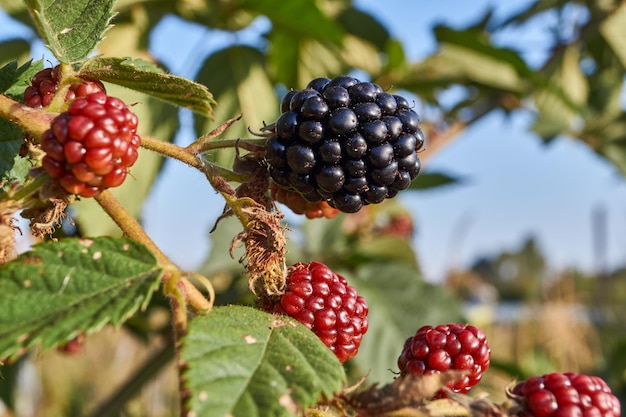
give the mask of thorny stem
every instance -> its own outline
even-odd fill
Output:
[[[6,96],[0,94],[0,117],[6,119],[15,124],[28,133],[38,139],[40,139],[45,131],[48,130],[52,121],[57,114],[38,109],[31,108],[23,105],[13,100]]]
[[[164,280],[173,279],[173,271],[179,271],[178,267],[172,262],[167,257],[147,234],[143,228],[137,221],[119,202],[107,189],[94,198],[103,209],[114,221],[127,236],[147,246],[155,255],[161,264],[167,271],[164,276]],[[187,301],[192,308],[198,312],[204,312],[210,310],[210,304],[194,285],[189,282],[186,278],[181,276],[180,283],[184,288],[184,294]]]

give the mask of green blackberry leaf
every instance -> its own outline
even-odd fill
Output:
[[[286,316],[276,316],[249,307],[230,306],[214,308],[208,316],[194,318],[189,324],[188,333],[184,340],[181,355],[182,360],[188,365],[184,378],[191,395],[189,402],[190,411],[196,415],[207,417],[272,417],[295,416],[299,410],[313,405],[324,395],[329,397],[344,386],[345,376],[342,365],[331,351],[310,331],[296,321]]]
[[[142,245],[129,239],[106,238],[91,239],[67,239],[35,245],[32,250],[5,264],[0,267],[0,312],[0,357],[10,356],[37,345],[44,349],[50,348],[73,338],[80,332],[94,332],[107,324],[120,325],[139,309],[146,306],[154,290],[158,287],[162,271],[152,253]]]
[[[362,39],[367,41],[373,45],[379,50],[384,50],[391,38],[387,28],[378,21],[373,15],[351,7],[341,11],[337,17],[337,22],[346,29],[346,31]]]
[[[212,108],[215,104],[213,97],[207,88],[203,85],[184,78],[167,73],[159,67],[149,62],[140,59],[96,57],[89,60],[80,68],[79,75],[97,79],[132,89],[160,99],[174,105],[187,108],[206,117],[212,118]]]
[[[409,189],[416,190],[422,190],[434,188],[443,186],[447,185],[451,185],[460,184],[463,180],[459,178],[445,173],[435,172],[427,172],[425,173],[420,173],[412,182]]]
[[[243,118],[228,129],[228,137],[249,137],[248,127],[255,131],[261,128],[265,122],[270,123],[278,116],[279,110],[273,84],[269,78],[265,68],[265,60],[263,54],[257,49],[247,46],[237,45],[217,51],[208,57],[200,70],[196,79],[200,83],[207,86],[219,104],[215,109],[214,119],[220,121],[228,120],[243,113]],[[231,167],[235,154],[234,150],[229,149],[211,153],[209,157],[214,162],[220,165]],[[195,117],[195,127],[197,136],[204,135],[217,126],[204,117]],[[262,98],[263,106],[259,105],[259,98]]]
[[[38,72],[43,69],[43,61],[38,61],[34,62],[30,61],[20,66],[15,59],[0,68],[0,92],[5,95],[17,101],[22,101],[22,97],[25,90],[30,84],[31,78]]]
[[[621,61],[622,65],[626,67],[626,4],[622,4],[605,20],[604,20],[600,26],[600,32],[610,46],[617,57]]]
[[[256,12],[269,18],[272,22],[273,27],[283,30],[292,34],[292,36],[308,38],[331,42],[337,44],[341,43],[342,39],[342,31],[338,26],[333,19],[323,13],[315,2],[303,1],[286,1],[278,2],[274,0],[243,0],[239,2],[239,7]]]
[[[45,0],[24,0],[39,34],[55,57],[62,63],[76,63],[84,60],[93,52],[107,30],[110,26],[110,22],[114,15],[113,8],[115,0],[79,0],[67,1]]]
[[[3,65],[12,61],[16,59],[16,57],[27,58],[29,54],[30,50],[30,43],[23,39],[10,39],[0,43],[0,65]]]
[[[7,187],[16,182],[24,182],[31,165],[27,159],[20,157],[18,153],[23,142],[23,132],[14,124],[5,119],[0,118],[0,183]],[[29,84],[31,79],[37,72],[43,68],[42,62],[28,62],[18,67],[17,61],[13,61],[0,68],[0,92],[5,95],[15,100],[21,101],[24,91]],[[4,187],[0,187],[0,191],[4,190]]]

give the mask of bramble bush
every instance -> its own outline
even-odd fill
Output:
[[[85,337],[107,326],[125,326],[147,338],[165,338],[165,349],[145,368],[149,374],[174,357],[179,378],[180,416],[468,416],[472,415],[619,416],[619,403],[603,380],[574,374],[553,374],[507,389],[509,400],[501,405],[480,397],[464,396],[488,368],[490,351],[483,331],[471,325],[434,323],[458,307],[441,289],[416,281],[417,266],[408,241],[413,228],[409,215],[388,201],[412,185],[420,170],[419,153],[426,142],[413,104],[387,87],[345,76],[313,78],[303,89],[292,89],[280,99],[280,115],[275,122],[250,128],[249,137],[224,138],[242,117],[219,121],[217,126],[184,147],[154,135],[159,115],[146,116],[147,100],[156,99],[212,120],[219,105],[204,84],[170,74],[148,60],[94,54],[113,18],[113,1],[100,0],[74,6],[26,2],[39,34],[60,64],[47,67],[45,61],[11,62],[0,69],[0,131],[2,135],[2,192],[0,196],[0,357],[6,369],[33,352],[55,348],[70,353],[80,349]],[[225,202],[223,213],[214,221],[217,229],[232,216],[240,225],[227,239],[215,241],[205,272],[227,252],[240,257],[237,275],[248,277],[245,286],[237,278],[216,290],[212,277],[178,268],[154,243],[133,214],[111,190],[129,181],[149,190],[151,179],[142,185],[144,173],[158,169],[154,163],[142,165],[151,153],[177,160],[202,173]],[[303,229],[329,251],[325,264],[306,257],[306,250],[292,252],[302,258],[288,261],[288,229],[277,202],[324,225]],[[67,227],[73,205],[93,199],[112,220],[124,236],[87,235]],[[434,324],[407,333],[406,310],[418,293],[432,295],[433,306],[416,306],[423,313],[420,322],[432,320]],[[25,253],[17,255],[15,214],[28,218],[32,235],[42,240]],[[168,307],[169,325],[154,332],[137,324],[155,304]],[[146,102],[126,103],[106,92],[119,86],[144,94]],[[11,377],[1,383],[4,403],[11,407]],[[102,415],[116,415],[124,400],[110,401]],[[99,223],[99,213],[87,210],[80,223]],[[122,387],[122,399],[137,391],[137,385]],[[387,216],[384,224],[370,220],[382,212]],[[258,107],[267,107],[259,95]]]

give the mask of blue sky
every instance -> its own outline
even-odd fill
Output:
[[[570,266],[591,270],[594,265],[592,246],[591,212],[600,206],[606,210],[609,226],[607,259],[613,267],[626,262],[626,182],[612,166],[588,150],[584,145],[563,137],[546,146],[529,130],[531,115],[522,113],[508,119],[501,113],[494,113],[473,126],[428,161],[427,170],[448,172],[464,178],[463,184],[420,193],[405,193],[400,197],[416,218],[419,230],[415,240],[424,273],[429,280],[440,280],[449,268],[467,266],[478,256],[516,248],[526,236],[535,235],[553,268],[561,269]],[[210,189],[202,176],[180,163],[166,163],[161,180],[148,199],[144,222],[149,233],[170,257],[184,268],[193,269],[201,263],[209,248],[208,231],[224,203]],[[418,59],[433,51],[435,46],[430,27],[439,21],[461,26],[478,18],[487,6],[494,5],[496,16],[505,16],[526,4],[529,0],[489,1],[444,0],[437,2],[388,0],[384,3],[372,0],[357,0],[357,6],[375,13],[404,44],[410,58]],[[151,40],[153,53],[169,65],[172,72],[192,78],[205,53],[225,46],[235,39],[194,26],[188,27],[182,32],[177,19],[166,19]],[[513,45],[522,49],[523,55],[532,65],[538,65],[545,57],[550,16],[543,21],[523,27],[518,31],[496,34],[496,41],[503,45]],[[238,42],[255,42],[268,24],[261,20],[236,37]],[[183,126],[177,140],[180,144],[192,141],[191,117],[183,111]],[[16,31],[0,18],[0,38]],[[34,56],[41,56],[42,51],[37,49]]]

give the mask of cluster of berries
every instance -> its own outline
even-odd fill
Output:
[[[101,82],[92,80],[81,80],[71,84],[65,99],[69,103],[69,107],[52,121],[50,128],[42,136],[41,147],[46,154],[42,161],[42,165],[50,177],[56,180],[68,193],[88,197],[96,196],[105,189],[121,185],[126,178],[128,170],[137,160],[140,138],[137,133],[138,119],[120,99],[108,96]],[[24,99],[25,104],[31,107],[47,107],[59,88],[59,67],[42,70],[33,77],[32,84],[25,90]]]
[[[420,163],[417,153],[424,145],[424,135],[420,128],[420,119],[405,98],[385,92],[381,87],[373,83],[360,81],[350,76],[339,76],[333,79],[319,78],[311,81],[304,90],[292,90],[281,101],[282,113],[275,123],[275,135],[266,142],[265,153],[271,177],[279,187],[300,193],[308,202],[325,201],[342,212],[357,212],[362,206],[381,202],[385,199],[394,197],[398,192],[407,188],[420,171]]]
[[[421,169],[417,153],[425,143],[417,115],[404,98],[384,92],[378,85],[359,81],[352,77],[341,76],[332,80],[325,78],[314,79],[303,91],[291,90],[282,101],[282,114],[276,122],[276,134],[266,142],[265,153],[273,183],[270,187],[272,198],[310,217],[333,217],[338,211],[356,212],[364,205],[378,203],[407,188]],[[70,103],[67,110],[54,119],[49,130],[44,133],[41,145],[46,154],[41,163],[51,178],[58,180],[67,192],[87,197],[95,196],[105,189],[120,185],[137,158],[140,139],[136,132],[138,119],[121,100],[107,95],[101,82],[92,80],[81,80],[71,85],[64,99]],[[293,317],[310,329],[344,362],[356,355],[368,325],[368,304],[346,280],[321,263],[296,263],[288,270],[285,294],[264,307],[268,311]],[[479,382],[490,363],[490,350],[483,331],[471,325],[452,324],[422,327],[406,341],[398,360],[401,375],[424,375],[453,370],[464,370],[465,376],[446,385],[453,392],[466,393]],[[511,392],[522,407],[520,417],[620,417],[620,403],[603,380],[597,377],[570,373],[552,373],[519,382]],[[24,102],[31,107],[47,107],[59,88],[59,68],[55,67],[36,73],[24,95]],[[446,397],[443,389],[435,397]]]

